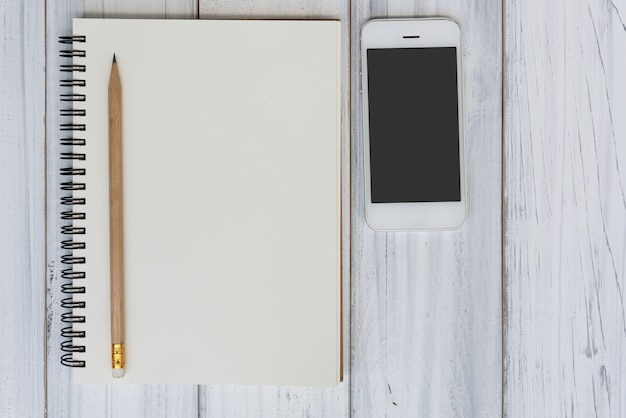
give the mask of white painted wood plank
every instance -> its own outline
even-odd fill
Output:
[[[241,19],[246,18],[277,18],[286,19],[290,18],[299,19],[340,19],[348,25],[349,21],[348,11],[350,3],[346,0],[296,0],[292,1],[266,0],[251,1],[247,0],[200,0],[199,6],[200,18],[205,19],[218,18],[222,19],[227,18]]]
[[[626,2],[593,0],[584,2],[526,0],[522,2],[510,0],[506,3],[505,26],[506,57],[505,124],[505,278],[505,377],[504,409],[507,416],[588,416],[621,417],[626,414],[626,316],[625,310],[626,274],[626,119],[626,82],[623,77],[626,66]]]
[[[0,2],[0,15],[3,21],[0,27],[0,235],[0,363],[0,417],[45,416],[45,388],[43,379],[45,372],[43,348],[45,336],[45,170],[44,114],[45,101],[42,93],[45,89],[44,0],[26,2]]]
[[[197,385],[71,385],[71,369],[60,365],[60,343],[61,315],[60,300],[65,296],[59,291],[64,280],[60,278],[61,267],[59,263],[61,253],[59,247],[60,236],[58,175],[59,163],[59,98],[60,90],[58,86],[60,75],[57,68],[60,63],[58,36],[71,34],[71,17],[151,17],[155,18],[176,17],[196,18],[197,4],[191,0],[170,0],[155,4],[146,0],[120,1],[115,0],[75,2],[59,0],[47,0],[47,73],[48,87],[46,129],[47,136],[48,190],[48,259],[51,266],[48,281],[49,294],[47,303],[48,309],[47,382],[48,414],[53,417],[137,417],[141,416],[158,417],[196,417],[198,413]]]
[[[478,417],[499,416],[501,411],[501,88],[501,5],[499,1],[469,2],[451,0],[414,2],[396,1],[352,2],[352,81],[353,160],[352,297],[352,392],[351,411],[354,416],[440,417],[461,416]],[[462,35],[466,133],[468,149],[469,216],[464,228],[455,232],[434,232],[390,233],[374,232],[365,225],[363,202],[362,104],[359,89],[360,54],[359,47],[361,26],[370,18],[439,16],[452,17],[461,25]]]
[[[231,1],[200,1],[200,18],[208,18],[301,18],[340,19],[342,23],[342,81],[343,88],[342,107],[343,133],[343,229],[342,233],[343,255],[343,298],[344,316],[343,320],[344,338],[344,380],[337,388],[317,388],[237,386],[200,386],[200,417],[292,417],[299,416],[322,417],[341,417],[349,415],[350,387],[350,335],[349,331],[350,281],[350,126],[349,92],[350,88],[349,68],[350,62],[349,45],[349,4],[347,0],[302,0],[287,2],[273,1],[269,0],[252,2],[243,0]]]

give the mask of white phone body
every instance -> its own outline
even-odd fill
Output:
[[[466,219],[467,203],[464,136],[460,30],[454,21],[441,18],[423,19],[383,19],[370,21],[363,26],[361,37],[363,119],[365,170],[365,197],[366,221],[374,230],[430,230],[459,228]]]

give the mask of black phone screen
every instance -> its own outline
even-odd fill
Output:
[[[371,196],[372,203],[414,202],[444,202],[461,200],[457,68],[457,51],[455,47],[367,49],[367,68],[368,84]]]

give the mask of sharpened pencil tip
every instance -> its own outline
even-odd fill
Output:
[[[116,58],[114,53],[113,59],[113,63],[117,62],[116,61]]]

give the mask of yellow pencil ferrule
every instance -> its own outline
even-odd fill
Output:
[[[123,343],[112,344],[112,369],[125,369],[125,347]]]

